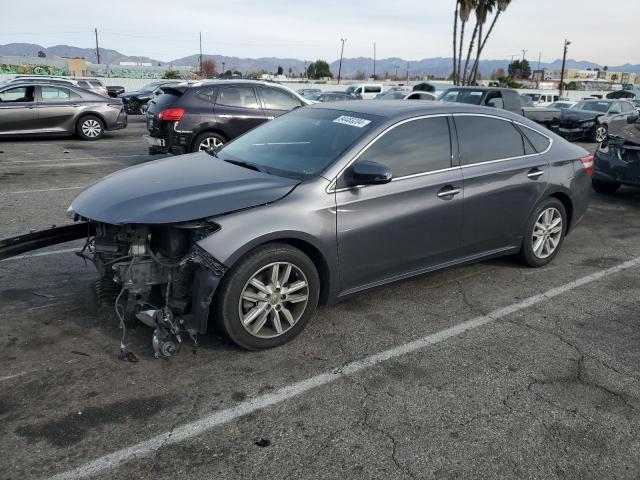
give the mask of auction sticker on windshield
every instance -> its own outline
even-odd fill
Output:
[[[339,123],[356,127],[362,128],[372,122],[366,119],[348,116],[341,116],[332,121],[335,123]]]

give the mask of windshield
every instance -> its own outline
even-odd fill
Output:
[[[310,108],[301,108],[279,117],[256,128],[223,147],[217,155],[220,159],[237,162],[245,162],[269,173],[301,179],[318,175],[338,158],[351,145],[379,123],[380,117],[376,116],[337,110]]]
[[[565,109],[567,109],[571,107],[572,105],[571,103],[561,102],[554,102],[549,105],[550,108]]]
[[[379,98],[386,99],[402,99],[410,92],[400,91],[392,91],[385,94],[381,97]]]
[[[576,104],[576,105],[572,107],[573,110],[577,110],[597,112],[601,112],[603,113],[607,111],[611,103],[606,102],[590,101],[585,102],[580,102]]]
[[[356,91],[357,87],[356,85],[351,85],[353,86],[349,86],[346,90],[347,93],[352,94]]]
[[[147,93],[152,92],[157,89],[159,85],[161,85],[162,84],[155,82],[157,83],[151,83],[143,86],[143,87],[138,91]]]
[[[467,104],[480,105],[484,93],[485,92],[481,90],[459,89],[448,89],[442,93],[438,99],[439,100],[447,102],[463,103]]]

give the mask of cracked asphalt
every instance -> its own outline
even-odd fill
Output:
[[[418,351],[380,363],[271,406],[234,419],[178,443],[164,445],[147,456],[135,456],[91,478],[179,479],[392,479],[507,478],[638,479],[640,473],[640,266],[632,266]],[[0,262],[0,479],[44,479],[135,444],[322,373],[336,371],[348,363],[443,330],[640,256],[640,190],[622,188],[616,196],[595,195],[585,220],[568,236],[558,257],[544,269],[526,269],[508,257],[438,272],[360,294],[331,308],[321,309],[296,341],[274,350],[251,353],[239,350],[213,332],[195,353],[186,346],[171,360],[153,360],[149,329],[141,325],[129,330],[128,345],[141,360],[136,364],[117,361],[120,333],[112,307],[97,305],[90,290],[96,272],[70,252]],[[129,128],[92,143],[70,138],[0,141],[0,234],[1,238],[69,221],[64,211],[80,189],[112,171],[149,160],[140,136],[145,131],[141,119],[131,115]],[[66,250],[78,244],[51,247],[45,251]]]

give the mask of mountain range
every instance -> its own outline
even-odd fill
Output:
[[[305,67],[309,63],[299,59],[270,57],[256,58],[244,58],[205,54],[202,60],[214,60],[218,70],[226,69],[237,70],[243,73],[253,71],[262,70],[275,73],[280,65],[286,74],[290,71],[295,75],[304,71]],[[445,77],[451,73],[452,59],[444,57],[426,58],[421,60],[410,61],[400,58],[394,57],[376,60],[376,74],[381,75],[397,73],[402,78],[406,73],[408,63],[410,76],[433,75],[437,77]],[[66,45],[57,45],[50,47],[27,43],[13,43],[0,46],[0,55],[25,56],[37,56],[40,50],[48,56],[73,57],[83,58],[92,63],[97,63],[95,48],[82,48]],[[196,54],[166,62],[139,56],[128,56],[115,50],[100,48],[100,59],[102,64],[117,64],[121,62],[148,62],[155,66],[185,66],[198,67],[200,55]],[[355,58],[343,58],[341,76],[352,77],[361,71],[367,75],[373,74],[373,58],[359,57]],[[488,76],[498,68],[508,69],[509,59],[498,59],[496,60],[480,60],[480,71],[483,76]],[[592,62],[567,59],[567,68],[589,69],[602,68],[602,65]],[[609,66],[609,70],[640,73],[640,64],[627,64],[618,66]],[[540,63],[540,68],[555,70],[561,68],[561,58],[549,63]],[[333,72],[336,76],[339,68],[339,59],[329,63]],[[538,69],[538,61],[530,60],[532,69]]]

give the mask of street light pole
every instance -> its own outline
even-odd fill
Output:
[[[376,75],[376,44],[374,41],[373,48],[373,77],[375,81]]]
[[[562,98],[564,91],[564,79],[565,69],[566,59],[568,50],[568,46],[572,43],[571,42],[565,39],[564,44],[563,58],[561,70],[560,82],[559,93],[559,97]]]
[[[341,69],[343,57],[344,50],[344,46],[347,40],[346,38],[341,38],[340,40],[342,44],[341,48],[341,52],[339,66],[338,79],[337,83],[338,85],[340,84],[341,74]]]

